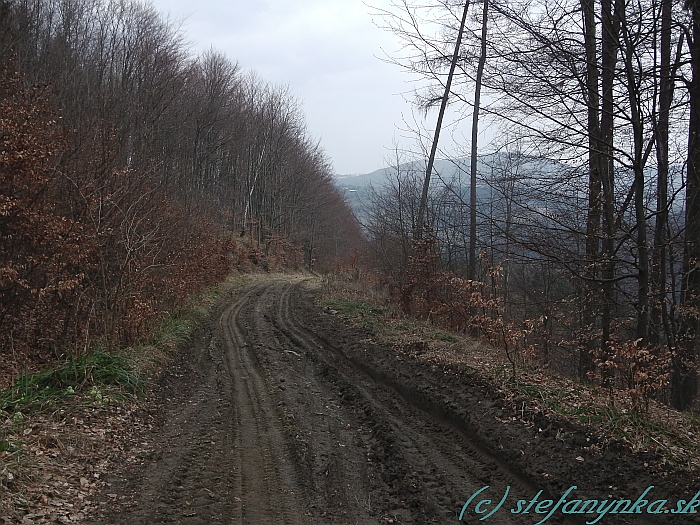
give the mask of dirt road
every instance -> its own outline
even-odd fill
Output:
[[[692,489],[670,476],[644,467],[644,457],[632,457],[594,434],[545,414],[526,399],[507,404],[497,389],[469,371],[426,365],[406,355],[378,346],[314,302],[313,280],[297,277],[273,276],[256,278],[224,300],[211,324],[198,335],[177,365],[167,375],[151,416],[157,423],[152,430],[139,436],[132,452],[144,458],[140,467],[117,469],[99,523],[148,524],[288,524],[457,523],[464,503],[480,488],[489,487],[466,508],[463,523],[476,523],[505,496],[504,506],[487,518],[490,524],[535,524],[545,515],[512,513],[518,499],[529,501],[542,490],[539,500],[558,498],[572,485],[577,485],[580,498],[634,498],[663,475],[665,498]],[[677,517],[640,514],[630,517],[608,516],[599,523],[682,523]],[[562,512],[555,512],[546,523],[584,523],[583,516],[565,522]],[[475,510],[477,502],[488,499],[492,501]]]

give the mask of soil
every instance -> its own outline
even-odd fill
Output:
[[[499,388],[465,366],[428,364],[414,351],[385,347],[320,305],[313,279],[295,276],[258,276],[224,298],[208,324],[199,332],[163,377],[156,397],[140,416],[144,420],[129,446],[131,456],[142,458],[140,465],[116,465],[102,506],[90,522],[104,524],[386,524],[458,523],[464,503],[478,490],[489,486],[468,505],[461,522],[478,524],[485,514],[475,514],[477,503],[486,499],[479,510],[492,510],[508,490],[504,506],[484,520],[491,524],[534,524],[546,514],[513,514],[517,500],[558,499],[574,484],[577,488],[566,499],[598,500],[635,499],[652,485],[648,500],[668,499],[660,514],[607,515],[597,523],[700,523],[700,514],[672,515],[662,511],[676,507],[676,499],[690,500],[700,487],[695,473],[673,469],[652,454],[632,454],[622,444],[549,412],[528,397],[508,398]],[[567,516],[558,511],[545,521],[550,524],[591,522],[597,515]]]

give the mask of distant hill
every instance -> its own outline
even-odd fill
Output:
[[[371,184],[376,187],[380,186],[386,182],[388,177],[396,172],[396,166],[378,169],[370,173],[350,175],[336,175],[335,178],[339,187],[363,187]],[[439,175],[444,178],[449,179],[453,178],[461,173],[463,178],[469,174],[469,158],[462,158],[453,160],[436,160],[434,164],[433,177]],[[403,172],[414,171],[418,173],[422,176],[425,174],[427,161],[413,161],[406,163],[400,164],[399,169]]]
[[[480,178],[486,178],[494,171],[509,165],[519,164],[517,171],[531,174],[536,172],[551,173],[556,170],[567,169],[560,163],[547,159],[529,156],[509,156],[505,153],[495,153],[478,157],[477,168]],[[470,161],[468,157],[449,160],[445,159],[439,159],[435,161],[432,174],[431,181],[439,182],[440,178],[447,181],[460,177],[466,184],[470,173]],[[396,173],[396,166],[389,166],[366,174],[344,175],[335,175],[336,182],[341,187],[361,187],[370,185],[380,186],[386,182],[389,176]],[[398,169],[402,172],[408,172],[412,171],[419,174],[421,178],[425,175],[427,160],[421,160],[400,164]]]
[[[396,173],[396,166],[376,170],[370,173],[351,175],[335,175],[335,183],[341,189],[359,220],[363,222],[366,215],[366,209],[370,199],[370,189],[381,192],[383,188]],[[561,164],[545,159],[525,156],[517,157],[509,157],[503,153],[484,155],[478,159],[477,168],[480,180],[491,177],[492,173],[502,171],[505,167],[518,165],[514,170],[522,174],[526,173],[531,177],[535,172],[550,175],[555,172],[566,168]],[[431,186],[436,187],[445,182],[459,180],[463,195],[468,195],[470,168],[470,158],[459,158],[451,160],[440,159],[435,161],[431,179]],[[414,172],[421,181],[425,174],[427,161],[422,160],[400,164],[398,168],[402,173]],[[486,183],[480,182],[477,186],[477,192],[481,198],[487,199],[489,188]]]
[[[366,216],[366,208],[369,203],[371,188],[381,192],[382,188],[396,173],[396,166],[378,169],[370,173],[350,175],[335,175],[336,185],[341,189],[358,219],[363,223]],[[431,185],[440,183],[440,178],[447,181],[460,176],[465,184],[469,174],[469,157],[452,160],[436,160],[432,174]],[[415,172],[422,181],[425,174],[427,161],[414,161],[400,164],[398,169],[403,173]]]

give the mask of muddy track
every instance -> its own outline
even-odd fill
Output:
[[[246,335],[251,327],[242,321],[240,313],[244,307],[255,308],[255,303],[250,300],[261,296],[261,290],[256,288],[224,312],[220,319],[219,325],[223,339],[224,361],[228,379],[231,383],[230,398],[233,402],[234,415],[231,453],[234,464],[233,471],[234,493],[240,495],[241,504],[234,516],[229,516],[232,523],[269,523],[294,524],[303,523],[301,510],[295,490],[295,480],[293,467],[288,460],[284,433],[279,422],[275,399],[262,375],[258,361]]]
[[[476,378],[421,368],[367,342],[365,334],[357,333],[315,304],[303,277],[258,277],[225,301],[209,327],[201,332],[162,384],[159,426],[137,440],[150,452],[137,471],[116,473],[107,510],[96,523],[268,524],[457,523],[462,506],[471,494],[488,485],[494,491],[483,496],[498,502],[507,486],[519,498],[531,498],[540,490],[557,498],[574,476],[561,474],[557,483],[538,482],[542,464],[551,471],[577,467],[576,449],[552,448],[549,443],[560,444],[559,434],[548,443],[544,431],[527,427],[505,426],[491,413],[505,409]],[[541,517],[510,514],[516,496],[512,496],[507,505],[487,519],[492,524],[536,523]],[[534,444],[539,437],[551,458],[526,460],[542,453]],[[546,523],[584,523],[555,514]],[[615,516],[614,523],[646,523],[644,515],[628,522]],[[464,523],[479,523],[471,508],[464,517]]]
[[[340,391],[342,404],[349,409],[362,408],[361,418],[368,427],[376,429],[378,453],[370,453],[384,472],[383,478],[389,491],[403,496],[403,509],[389,509],[388,514],[401,515],[404,521],[414,517],[418,522],[433,521],[454,523],[464,497],[489,483],[512,487],[522,493],[536,493],[537,489],[486,451],[461,428],[453,424],[407,388],[382,375],[380,371],[370,369],[360,361],[351,359],[331,342],[318,336],[304,326],[303,310],[291,306],[292,290],[298,297],[301,285],[287,286],[282,294],[276,326],[315,363]],[[504,514],[491,519],[493,523],[516,523]]]

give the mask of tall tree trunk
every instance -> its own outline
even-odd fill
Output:
[[[614,115],[614,94],[613,90],[617,60],[619,25],[617,13],[613,11],[612,0],[601,0],[602,36],[602,49],[601,53],[602,63],[601,79],[602,99],[601,130],[601,183],[603,191],[603,213],[604,231],[602,263],[603,269],[601,277],[603,281],[602,330],[601,348],[605,353],[611,336],[611,326],[613,315],[614,298],[615,256],[615,238],[616,234],[613,147]],[[616,0],[615,11],[620,7],[624,8],[624,2]]]
[[[692,0],[686,3],[692,14],[692,39],[690,43],[692,70],[692,78],[689,85],[690,110],[686,185],[686,229],[684,266],[685,280],[683,288],[683,301],[684,313],[682,330],[684,338],[679,345],[674,364],[674,373],[672,379],[672,403],[675,408],[683,409],[689,406],[696,394],[697,384],[695,366],[700,328],[700,319],[697,314],[700,303],[700,2]]]
[[[585,285],[587,289],[584,308],[583,322],[584,328],[595,328],[597,319],[598,287],[596,282],[600,276],[600,235],[601,213],[601,174],[602,164],[600,130],[599,70],[598,69],[595,0],[581,0],[584,28],[584,42],[586,54],[586,89],[588,148],[588,169],[589,173],[588,190],[588,205],[586,229],[586,270],[585,275],[588,280]],[[585,338],[581,345],[579,365],[579,376],[583,378],[594,369],[593,365],[591,341]]]
[[[634,205],[636,233],[637,265],[637,286],[638,296],[636,308],[637,316],[635,335],[639,346],[646,345],[648,336],[649,316],[649,251],[647,239],[647,226],[645,204],[645,180],[644,167],[645,163],[644,146],[644,133],[637,80],[637,76],[634,66],[634,58],[636,51],[636,43],[632,42],[625,6],[617,13],[621,24],[621,31],[625,72],[627,83],[627,91],[631,119],[634,151],[633,161],[634,183]]]
[[[474,99],[472,124],[471,143],[470,172],[470,219],[469,252],[468,280],[476,280],[476,251],[477,229],[476,221],[477,217],[477,173],[478,151],[478,129],[482,82],[486,56],[487,33],[489,0],[484,0],[483,9],[480,56],[477,70]]]
[[[654,297],[651,307],[651,325],[656,328],[650,333],[650,342],[657,344],[662,342],[661,333],[663,332],[666,344],[672,349],[675,345],[675,336],[670,324],[666,291],[667,265],[666,255],[668,240],[667,234],[668,222],[668,183],[669,161],[668,149],[669,143],[669,119],[674,87],[671,68],[671,44],[672,0],[662,0],[661,13],[660,66],[659,97],[655,139],[657,163],[657,199],[656,208],[657,212],[655,226],[651,268],[652,297]]]
[[[418,241],[422,238],[423,224],[427,206],[428,193],[431,175],[437,149],[442,123],[448,100],[454,73],[459,56],[469,4],[468,0],[465,3],[458,35],[444,92],[439,113],[430,154],[426,170],[419,207],[417,224],[416,225],[415,237]]]

